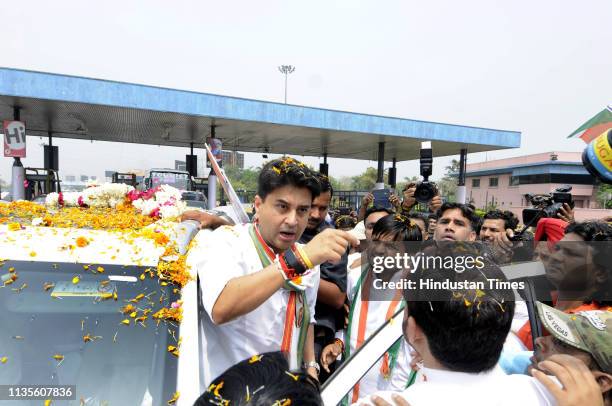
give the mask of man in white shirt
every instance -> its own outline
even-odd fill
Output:
[[[357,245],[358,241],[345,232],[330,229],[320,233],[304,246],[296,244],[306,226],[313,199],[321,192],[317,177],[305,165],[289,157],[267,162],[259,175],[258,194],[255,198],[256,223],[232,227],[224,226],[201,238],[195,237],[200,247],[192,264],[198,271],[203,309],[201,313],[201,344],[203,356],[201,363],[205,387],[217,376],[237,362],[261,353],[281,350],[288,356],[291,368],[305,367],[312,376],[318,375],[318,364],[314,361],[313,338],[314,308],[319,281],[318,265],[327,261],[338,261],[351,243]]]
[[[497,289],[439,289],[435,291],[417,289],[404,291],[406,306],[404,321],[404,337],[422,358],[424,382],[418,382],[401,392],[401,396],[412,406],[451,405],[552,405],[554,401],[549,392],[533,378],[522,375],[505,375],[497,365],[498,360],[513,318],[515,304],[511,300],[513,292]],[[433,282],[458,281],[483,282],[488,287],[487,279],[506,280],[498,267],[489,263],[484,268],[458,274],[452,270],[437,269],[419,269],[407,278],[417,284],[425,277]],[[378,392],[377,396],[391,401],[392,392]],[[430,251],[428,255],[448,255],[448,250],[440,251]],[[372,405],[372,398],[360,399],[358,404]]]

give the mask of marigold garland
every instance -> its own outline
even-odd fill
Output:
[[[92,208],[66,207],[54,210],[49,210],[44,206],[27,201],[19,201],[8,203],[0,203],[0,216],[1,222],[14,221],[18,224],[30,225],[35,218],[42,218],[41,226],[49,226],[65,228],[79,228],[109,230],[138,230],[155,222],[155,218],[140,214],[134,207],[127,203],[120,205],[116,208]],[[17,230],[16,226],[11,224],[11,230]]]
[[[157,246],[165,247],[156,268],[147,268],[140,276],[140,280],[144,280],[147,275],[152,279],[156,273],[162,287],[170,284],[177,285],[173,293],[178,293],[192,278],[186,264],[186,255],[181,255],[167,234],[163,232],[164,226],[156,227],[148,227],[157,221],[154,217],[141,215],[126,198],[125,203],[120,203],[114,208],[104,208],[64,207],[56,209],[48,209],[42,205],[26,201],[0,203],[0,224],[7,223],[10,231],[17,232],[27,226],[90,229],[123,232],[122,240],[131,245],[135,238],[146,238],[154,241]],[[147,308],[139,315],[137,308],[130,303],[137,303],[146,296],[142,293],[118,310],[131,318],[123,319],[120,324],[128,326],[132,324],[130,319],[144,327],[149,314],[153,312],[152,308]],[[178,300],[169,307],[163,307],[150,316],[159,323],[160,321],[181,323],[182,319],[182,301]],[[90,244],[90,240],[84,236],[80,236],[75,239],[76,247],[83,248]],[[19,276],[13,271],[10,277],[2,284],[6,286],[14,283]],[[82,338],[86,342],[99,338],[86,335]],[[80,283],[79,276],[73,276],[72,284]],[[45,283],[43,289],[47,291],[54,285]],[[170,353],[178,357],[178,347]],[[105,268],[97,267],[98,273],[103,273]],[[116,290],[110,297],[117,299]],[[31,251],[30,256],[35,257],[37,252]],[[89,265],[84,265],[84,270],[88,269]],[[158,303],[162,303],[163,294]]]

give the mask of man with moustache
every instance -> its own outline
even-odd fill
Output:
[[[446,202],[441,206],[437,213],[438,219],[433,238],[436,241],[475,241],[477,236],[477,231],[480,226],[480,219],[470,206],[463,204]]]
[[[197,270],[201,288],[202,318],[200,331],[202,352],[201,366],[204,372],[204,386],[208,384],[229,367],[244,359],[266,352],[281,350],[289,358],[290,369],[305,368],[310,375],[317,377],[319,368],[314,353],[314,323],[315,305],[319,283],[319,264],[340,261],[350,244],[358,245],[358,241],[347,233],[339,230],[324,230],[305,245],[297,243],[306,228],[313,201],[320,193],[320,182],[311,170],[299,161],[286,157],[268,162],[261,170],[258,181],[258,193],[254,200],[258,219],[252,224],[220,227],[210,234],[199,234],[196,238],[190,265]]]

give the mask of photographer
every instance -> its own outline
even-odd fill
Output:
[[[373,191],[371,191],[364,196],[361,202],[359,210],[358,217],[359,221],[364,220],[367,212],[371,205],[379,207],[383,207],[387,208],[396,212],[400,211],[402,203],[399,197],[395,193],[390,193],[388,197],[388,204],[383,204],[386,202],[376,201]]]
[[[417,204],[417,200],[415,197],[415,193],[417,189],[417,183],[413,182],[407,184],[402,191],[403,201],[402,199],[401,208],[402,214],[407,215]],[[428,203],[428,207],[431,213],[435,213],[442,205],[442,200],[437,189],[435,189],[435,194],[432,199]]]

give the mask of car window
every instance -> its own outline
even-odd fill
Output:
[[[166,404],[176,391],[176,374],[178,358],[168,351],[168,346],[178,347],[180,331],[178,323],[155,320],[152,316],[179,299],[178,291],[172,285],[162,286],[153,267],[13,261],[6,260],[1,264],[0,302],[0,357],[7,357],[0,369],[0,381],[4,384],[23,384],[76,385],[76,400],[84,405],[117,405]],[[22,401],[23,405],[39,405],[42,401]]]

